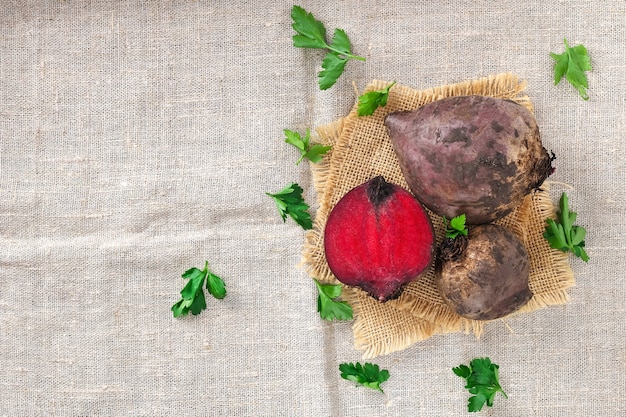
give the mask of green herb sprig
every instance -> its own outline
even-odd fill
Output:
[[[343,363],[338,366],[341,373],[341,378],[355,382],[357,386],[361,386],[375,390],[380,392],[384,392],[380,385],[389,379],[390,375],[389,370],[381,370],[378,365],[370,363],[366,363],[363,365],[358,362],[353,363]]]
[[[351,320],[353,317],[353,311],[351,306],[345,301],[336,301],[335,299],[341,296],[342,290],[342,285],[325,284],[321,284],[318,280],[314,279],[319,294],[317,302],[317,310],[322,318],[322,319],[330,321],[335,319],[340,320]]]
[[[566,39],[564,39],[565,51],[561,54],[550,53],[550,56],[556,61],[554,67],[554,82],[556,86],[564,76],[569,83],[576,88],[580,96],[585,100],[590,99],[587,93],[588,81],[585,71],[592,71],[592,66],[586,48],[582,44],[570,47]]]
[[[312,229],[312,220],[310,215],[308,212],[309,206],[305,203],[302,195],[303,189],[296,183],[292,183],[277,193],[265,193],[269,196],[272,197],[284,222],[286,221],[287,216],[289,216],[298,224],[306,230]]]
[[[328,50],[322,62],[322,70],[318,75],[318,82],[321,90],[325,90],[333,86],[339,77],[343,72],[347,63],[351,59],[365,61],[365,58],[352,54],[350,41],[345,31],[341,29],[335,29],[331,43],[329,45],[326,40],[326,29],[323,23],[315,19],[313,15],[300,6],[294,5],[291,11],[291,16],[293,20],[292,28],[298,33],[292,37],[294,47],[305,48],[325,49]]]
[[[469,366],[461,365],[452,369],[456,375],[466,380],[466,384],[465,388],[472,394],[468,401],[468,412],[479,412],[485,404],[492,408],[495,396],[499,392],[506,398],[508,398],[506,394],[501,387],[499,382],[498,365],[491,362],[490,358],[476,358],[471,361]]]
[[[285,142],[294,146],[299,150],[301,154],[299,159],[297,160],[296,165],[299,165],[303,159],[307,159],[313,163],[317,163],[321,161],[323,157],[332,147],[319,144],[312,144],[311,141],[310,131],[308,128],[304,137],[303,137],[297,132],[285,129],[284,132],[286,137]]]
[[[551,247],[565,252],[570,251],[576,256],[588,263],[589,257],[584,249],[585,245],[586,230],[580,226],[573,225],[577,217],[577,213],[570,211],[567,194],[563,192],[559,204],[560,211],[557,214],[557,222],[553,219],[547,219],[545,231],[543,235],[548,241]]]
[[[454,217],[448,222],[447,218],[444,216],[443,220],[446,227],[446,237],[451,239],[455,239],[458,235],[468,236],[468,229],[466,225],[466,214],[461,214],[461,215]]]
[[[368,92],[358,97],[358,101],[357,116],[368,116],[373,114],[378,107],[385,107],[387,103],[389,95],[390,89],[397,83],[394,81],[386,87],[382,89]]]
[[[194,315],[198,314],[207,307],[203,288],[206,281],[206,288],[211,295],[217,299],[223,299],[226,295],[225,283],[221,278],[209,271],[208,266],[208,262],[206,260],[204,270],[193,267],[182,274],[182,278],[189,280],[181,292],[182,299],[175,303],[170,310],[173,312],[174,317],[186,316],[190,312]]]

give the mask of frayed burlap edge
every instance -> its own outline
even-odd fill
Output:
[[[385,115],[392,111],[413,109],[432,101],[448,96],[478,94],[514,100],[533,111],[532,102],[525,96],[520,96],[526,84],[510,73],[506,73],[466,82],[419,91],[398,84],[393,88],[386,107],[378,110],[370,119],[358,118],[356,104],[349,115],[331,124],[319,127],[316,131],[320,143],[333,145],[333,149],[322,162],[311,166],[319,206],[315,218],[313,229],[306,234],[303,255],[303,263],[308,273],[323,282],[338,283],[327,266],[323,251],[323,232],[327,216],[336,202],[348,189],[338,190],[337,185],[343,180],[342,173],[351,146],[359,146],[356,131],[365,120],[382,123]],[[357,288],[344,287],[342,298],[352,305],[355,315],[353,330],[356,350],[364,350],[364,358],[371,358],[401,350],[437,334],[461,331],[479,336],[488,322],[470,320],[459,316],[449,309],[438,295],[432,293],[433,270],[432,265],[417,284],[430,282],[430,294],[425,299],[412,291],[415,287],[412,283],[399,299],[380,304]],[[550,199],[546,184],[543,189],[532,193],[515,212],[497,222],[512,229],[532,249],[531,253],[542,253],[549,257],[550,266],[547,279],[551,285],[545,286],[546,276],[540,276],[535,283],[531,272],[531,289],[534,295],[530,302],[516,313],[530,312],[544,307],[566,303],[569,298],[566,290],[576,283],[565,253],[551,249],[541,235],[546,217],[555,217],[555,207]],[[443,223],[439,217],[431,215],[438,242],[443,238]],[[373,81],[364,92],[383,88],[390,83],[382,81]],[[529,218],[534,220],[534,227],[528,229],[527,224]],[[365,172],[363,180],[369,179],[375,173]],[[537,271],[537,260],[531,256],[531,263]],[[397,182],[406,187],[401,178],[397,177]],[[381,140],[389,140],[384,134]]]

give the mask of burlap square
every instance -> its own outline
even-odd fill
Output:
[[[354,187],[377,175],[382,175],[388,180],[409,189],[401,172],[384,124],[386,114],[399,110],[411,110],[438,99],[450,96],[476,94],[511,99],[533,110],[531,101],[521,93],[526,85],[515,76],[509,73],[420,91],[396,84],[391,90],[386,107],[378,109],[372,116],[358,117],[356,104],[348,116],[328,125],[317,128],[320,143],[333,145],[332,151],[322,163],[311,165],[319,205],[312,230],[307,233],[303,256],[308,273],[323,282],[338,283],[329,269],[324,255],[323,234],[327,216],[332,208],[342,196]],[[471,332],[479,336],[487,322],[465,319],[452,312],[444,303],[434,283],[434,269],[432,265],[419,280],[409,284],[399,298],[382,304],[355,287],[344,287],[342,298],[352,305],[355,315],[353,329],[356,348],[364,351],[364,358],[371,358],[404,349],[435,334],[460,331]],[[521,206],[508,216],[497,222],[511,229],[524,241],[531,260],[530,287],[533,293],[531,301],[515,314],[532,311],[551,305],[564,304],[568,299],[567,289],[576,283],[568,261],[568,254],[551,249],[542,235],[546,218],[555,216],[555,208],[547,191],[547,182],[544,188],[529,195]],[[430,213],[438,243],[443,239],[444,227],[441,218]],[[385,88],[389,82],[373,81],[364,92]]]

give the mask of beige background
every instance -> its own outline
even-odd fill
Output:
[[[289,3],[206,1],[66,1],[4,1],[0,6],[0,416],[439,416],[464,415],[468,394],[450,368],[478,356],[488,356],[501,366],[501,381],[510,399],[500,399],[484,416],[626,416],[626,278],[626,194],[623,183],[626,178],[626,1],[385,1],[299,2],[332,29],[345,28],[357,53],[368,57],[366,62],[350,62],[336,86],[319,92],[316,79],[323,52],[293,48]],[[488,329],[480,340],[465,334],[440,335],[404,351],[375,359],[392,374],[382,395],[339,378],[338,363],[360,360],[362,352],[354,350],[351,323],[326,323],[315,313],[315,287],[299,265],[305,232],[290,220],[284,225],[266,191],[277,191],[294,180],[303,186],[310,203],[316,201],[308,165],[295,166],[297,151],[283,142],[282,129],[304,130],[332,122],[351,110],[357,90],[378,78],[421,89],[508,71],[526,80],[546,147],[557,153],[554,196],[565,190],[588,232],[589,264],[571,259],[577,282],[569,304],[519,316]],[[227,283],[228,295],[223,301],[208,300],[209,308],[197,317],[174,319],[169,311],[183,285],[180,275],[191,266],[201,267],[205,259]],[[587,103],[568,84],[553,85],[551,52],[563,51],[562,38],[587,45],[594,66]]]

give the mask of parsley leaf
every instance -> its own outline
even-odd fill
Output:
[[[382,392],[384,392],[380,386],[381,384],[389,379],[390,375],[387,370],[380,370],[378,365],[370,363],[366,363],[363,365],[358,362],[353,363],[343,363],[338,366],[341,373],[341,378],[355,382],[358,386],[362,386]]]
[[[588,81],[585,72],[593,69],[586,49],[582,44],[572,47],[570,47],[566,39],[564,39],[565,48],[565,52],[561,54],[550,53],[550,56],[556,61],[554,66],[555,86],[559,83],[564,75],[567,81],[577,89],[581,97],[585,100],[590,99],[587,93]]]
[[[324,58],[322,64],[323,70],[318,74],[319,78],[318,83],[321,90],[326,90],[332,86],[343,72],[349,59],[341,57],[337,54],[330,51]]]
[[[572,225],[576,221],[577,213],[569,211],[569,205],[567,196],[564,192],[560,199],[559,206],[560,210],[557,214],[557,221],[550,219],[546,219],[546,228],[543,236],[548,240],[550,247],[560,250],[564,252],[571,251],[575,256],[580,257],[583,261],[588,262],[589,258],[584,248],[585,244],[584,239],[586,235],[586,231],[583,227]]]
[[[365,58],[352,54],[351,49],[351,44],[347,35],[343,29],[335,29],[331,45],[326,42],[326,30],[322,22],[315,19],[313,15],[300,6],[294,5],[291,11],[291,16],[293,20],[292,28],[298,33],[292,37],[294,46],[302,48],[326,49],[328,52],[324,58],[322,64],[322,70],[318,75],[318,82],[321,90],[326,90],[332,86],[343,72],[346,64],[350,59],[365,60]]]
[[[446,226],[446,237],[453,239],[460,235],[467,236],[468,234],[468,229],[466,226],[466,217],[465,213],[460,215],[453,218],[448,222],[444,215],[444,223]]]
[[[506,398],[508,398],[499,383],[498,365],[491,362],[490,358],[476,358],[471,361],[469,366],[461,365],[451,369],[456,375],[466,380],[466,384],[465,388],[472,394],[468,401],[468,412],[474,412],[480,411],[485,404],[492,408],[495,396],[499,391]]]
[[[351,55],[351,44],[349,39],[345,31],[337,28],[334,32],[332,42],[329,48],[334,51],[347,56]]]
[[[221,278],[214,274],[208,271],[207,278],[206,287],[209,292],[214,298],[219,299],[223,299],[226,295],[225,283]]]
[[[373,114],[375,110],[379,107],[385,107],[387,103],[390,89],[396,83],[395,81],[389,85],[381,90],[371,91],[360,96],[359,95],[358,101],[359,103],[357,112],[358,116],[368,116]]]
[[[276,193],[275,194],[265,193],[269,196],[273,198],[280,213],[283,222],[285,222],[288,215],[298,224],[306,230],[312,229],[312,220],[310,214],[306,211],[310,208],[304,201],[302,195],[303,190],[297,183],[293,183]]]
[[[303,137],[297,132],[289,130],[284,130],[286,137],[285,142],[294,146],[300,150],[301,155],[296,164],[297,165],[305,158],[314,163],[320,162],[325,154],[331,149],[331,146],[326,146],[319,144],[310,144],[310,131],[308,128],[304,137]]]
[[[293,20],[292,28],[299,34],[292,37],[295,47],[307,48],[327,49],[326,38],[326,30],[322,22],[315,19],[313,15],[300,6],[294,5],[291,11],[291,16]]]
[[[206,260],[204,270],[193,267],[182,274],[182,278],[189,280],[181,292],[182,299],[175,303],[170,310],[173,312],[174,317],[185,316],[190,312],[194,315],[198,314],[207,307],[203,289],[203,285],[206,279],[206,287],[210,294],[219,299],[223,299],[226,295],[225,283],[222,279],[208,270],[208,262]]]
[[[321,284],[318,280],[314,279],[314,281],[318,289],[319,294],[317,302],[317,310],[322,318],[331,322],[333,319],[342,320],[351,320],[353,317],[353,311],[351,306],[345,301],[337,301],[333,300],[341,295],[342,289],[341,285],[325,284]]]

